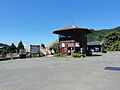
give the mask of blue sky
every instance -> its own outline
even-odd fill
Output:
[[[25,45],[32,44],[37,44],[44,43],[48,45],[57,39],[57,35],[51,34],[54,30],[69,26],[71,26],[74,21],[74,25],[91,29],[105,29],[114,28],[120,25],[120,0],[0,0],[0,43],[12,44],[10,43],[14,42],[16,45],[21,39]]]

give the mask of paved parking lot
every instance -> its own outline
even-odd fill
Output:
[[[113,52],[111,53],[104,54],[101,56],[97,56],[82,58],[65,58],[49,57],[45,57],[28,59],[24,59],[18,60],[20,59],[15,60],[3,61],[0,62],[0,90],[120,90],[120,71],[118,70],[105,70],[105,67],[115,67],[119,68],[120,66],[120,52]]]

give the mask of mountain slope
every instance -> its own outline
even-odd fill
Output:
[[[88,35],[88,41],[95,41],[97,36],[99,36],[105,33],[116,31],[114,32],[120,32],[120,26],[112,29],[108,29],[96,30],[92,30],[91,29],[92,33]]]

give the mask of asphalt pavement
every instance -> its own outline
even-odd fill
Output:
[[[0,64],[0,90],[120,90],[120,52],[108,52],[108,53],[100,55],[96,55],[88,57],[82,58],[64,58],[50,57],[46,57],[22,59],[11,60],[5,61],[1,61]]]

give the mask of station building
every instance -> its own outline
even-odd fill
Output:
[[[73,52],[79,52],[85,54],[86,54],[87,50],[87,34],[91,33],[91,29],[90,31],[89,29],[76,26],[72,25],[72,26],[67,27],[57,30],[56,30],[52,33],[57,34],[58,34],[59,38],[60,52],[64,54],[71,54]]]

